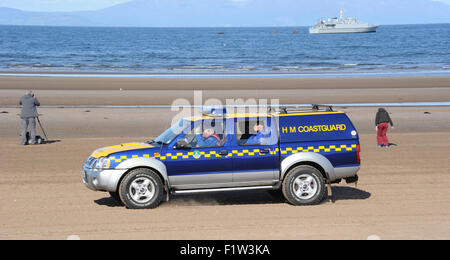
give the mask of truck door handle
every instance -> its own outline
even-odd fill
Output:
[[[226,150],[223,150],[219,152],[219,155],[224,156],[229,154],[230,153]]]
[[[264,149],[259,152],[262,154],[266,154],[270,153],[271,150],[269,149]]]

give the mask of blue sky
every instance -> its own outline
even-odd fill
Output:
[[[30,11],[68,11],[91,10],[95,10],[100,9],[122,3],[126,2],[130,2],[132,0],[0,0],[0,7],[7,7]],[[256,1],[258,0],[229,0],[235,2]],[[450,5],[450,0],[433,0],[446,3]],[[373,0],[374,2],[377,1],[383,2],[385,0]],[[267,7],[268,9],[271,7]]]

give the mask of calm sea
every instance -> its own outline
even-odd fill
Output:
[[[376,34],[309,35],[306,27],[272,28],[109,28],[61,27],[0,26],[0,72],[65,72],[179,74],[256,74],[260,73],[275,74],[356,74],[379,73],[384,74],[421,73],[433,73],[450,74],[450,24],[436,24],[432,25],[413,25],[381,26]]]

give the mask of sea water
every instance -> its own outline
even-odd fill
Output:
[[[311,76],[406,75],[450,75],[450,24],[431,24],[429,25],[392,25],[380,26],[377,33],[359,34],[309,35],[307,27],[257,28],[123,28],[77,27],[1,26],[0,27],[0,70],[4,73],[28,72],[37,73],[83,73],[137,76],[134,74],[158,75],[164,77],[172,77],[176,75],[193,75],[207,77],[229,75],[236,77],[260,75],[288,77],[293,76]]]

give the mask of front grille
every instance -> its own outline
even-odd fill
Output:
[[[86,168],[92,169],[96,161],[96,158],[92,157],[89,157],[86,162],[85,165]]]

